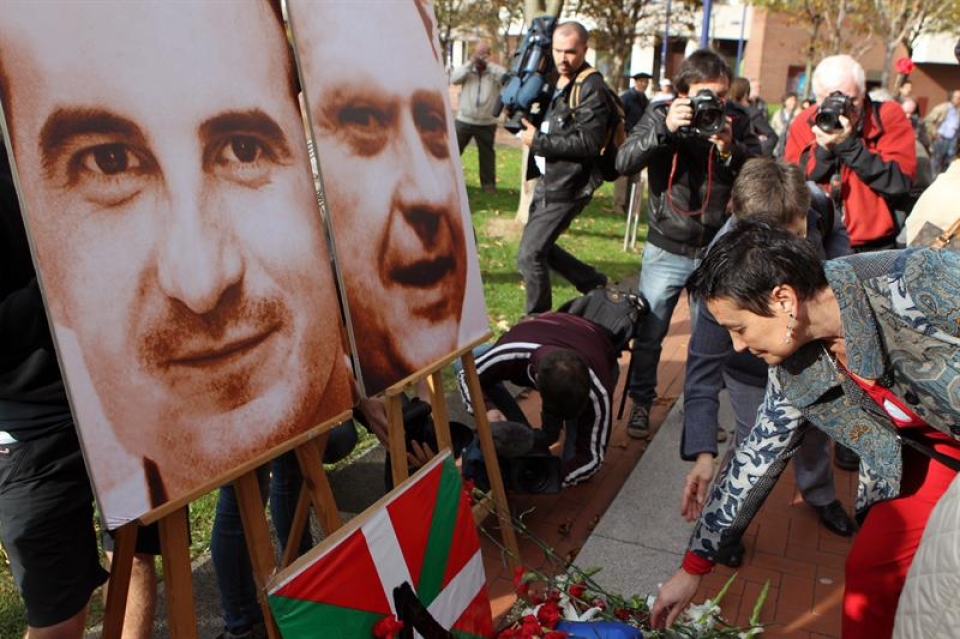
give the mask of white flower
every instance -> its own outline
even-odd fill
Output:
[[[716,618],[721,611],[718,605],[714,604],[712,600],[708,599],[701,604],[696,605],[692,605],[687,609],[686,614],[695,628],[700,631],[704,631],[712,629],[716,623]]]

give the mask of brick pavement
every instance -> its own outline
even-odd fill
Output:
[[[769,625],[763,636],[816,639],[840,636],[840,604],[843,587],[843,564],[852,539],[835,536],[821,527],[813,510],[803,504],[794,482],[792,470],[787,470],[745,536],[747,553],[737,578],[722,605],[724,615],[734,624],[745,625],[764,583],[769,579],[771,587],[760,619]],[[626,434],[624,420],[615,420],[604,468],[590,481],[555,495],[511,496],[513,513],[526,513],[523,522],[561,556],[573,560],[613,501],[650,443],[630,439]],[[678,306],[664,348],[658,374],[658,398],[651,415],[652,434],[656,433],[682,391],[684,368],[689,331],[689,313],[684,300]],[[512,576],[502,561],[499,549],[491,541],[484,541],[485,567],[495,616],[503,615],[515,601]],[[694,601],[701,601],[718,591],[734,570],[720,566],[706,578]],[[849,507],[852,503],[856,485],[856,473],[836,471],[837,496]],[[532,543],[522,542],[521,553],[525,564],[547,570],[550,564]],[[532,418],[538,414],[535,394],[521,403]],[[620,398],[627,360],[621,360],[621,386],[615,398],[615,407]],[[679,494],[676,511],[664,513],[664,517],[679,517]],[[676,552],[682,552],[684,540],[678,538]]]

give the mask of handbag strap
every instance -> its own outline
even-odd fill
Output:
[[[902,443],[926,456],[939,462],[948,468],[960,473],[960,460],[941,453],[920,440],[920,435],[912,428],[899,428],[882,408],[847,374],[841,374],[841,384],[846,395],[854,399],[870,418],[880,426],[892,432]]]
[[[931,247],[937,249],[941,249],[948,245],[955,235],[956,236],[960,231],[960,217],[958,217],[950,226],[931,243]]]

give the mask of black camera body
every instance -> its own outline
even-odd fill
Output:
[[[690,125],[681,127],[677,130],[680,135],[709,137],[722,130],[725,122],[725,110],[723,102],[710,89],[701,89],[697,94],[689,98],[693,113]]]
[[[840,120],[841,115],[849,119],[852,111],[852,99],[839,91],[834,91],[824,99],[822,103],[818,108],[814,122],[824,132],[830,133],[842,130],[843,126]]]
[[[562,462],[560,458],[547,451],[531,453],[521,457],[507,458],[499,457],[498,459],[506,490],[517,494],[549,494],[561,492],[562,484]]]

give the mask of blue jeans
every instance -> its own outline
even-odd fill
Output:
[[[946,170],[956,153],[956,149],[957,137],[950,138],[939,137],[933,141],[931,148],[931,168],[934,177]]]
[[[221,486],[211,538],[211,556],[217,579],[226,630],[239,633],[262,621],[262,613],[259,606],[235,491],[233,484]],[[302,476],[296,454],[291,451],[258,468],[257,473],[262,498],[266,501],[268,489],[271,515],[282,550],[288,540],[302,484]],[[332,463],[346,456],[356,443],[357,436],[353,422],[349,421],[332,429],[324,457],[324,463]],[[302,555],[314,545],[309,527],[305,525],[297,554]]]
[[[649,406],[656,395],[657,371],[662,349],[662,343],[668,332],[673,312],[689,277],[699,264],[700,260],[671,253],[649,243],[644,245],[639,282],[640,292],[648,306],[648,312],[642,321],[637,336],[633,341],[628,393],[635,404]],[[690,304],[690,331],[693,332],[698,308]]]

